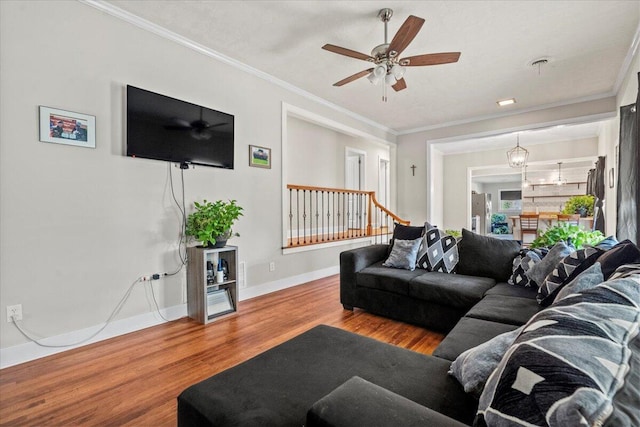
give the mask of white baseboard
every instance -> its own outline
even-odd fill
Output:
[[[0,369],[59,353],[121,335],[154,326],[165,322],[155,311],[115,321],[110,324],[97,336],[86,342],[68,347],[54,348],[40,346],[33,342],[18,345],[6,348],[0,349]],[[59,335],[45,338],[40,340],[43,344],[54,345],[63,345],[67,343],[77,343],[90,336],[104,325],[103,324]],[[187,304],[160,309],[164,317],[171,320],[187,316]]]
[[[97,342],[157,325],[165,322],[155,311],[115,321],[110,324],[97,336],[86,342],[66,347],[57,348],[43,347],[33,342],[18,345],[6,348],[0,350],[0,369],[23,363],[80,347]],[[239,300],[245,300],[280,290],[292,287],[325,277],[339,273],[339,265],[282,279],[252,287],[239,289]],[[41,339],[41,343],[51,345],[61,345],[67,343],[77,343],[90,336],[103,325],[96,326]],[[162,315],[166,318],[172,320],[187,316],[187,304],[183,304],[161,309]]]
[[[280,290],[296,286],[315,280],[333,275],[339,273],[339,265],[331,267],[281,279],[263,284],[258,286],[239,289],[239,300],[246,300]]]

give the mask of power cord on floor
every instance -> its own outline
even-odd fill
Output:
[[[94,338],[104,330],[113,320],[121,310],[128,299],[136,284],[158,280],[163,277],[174,275],[178,273],[182,268],[182,265],[177,271],[170,273],[155,274],[147,276],[141,276],[134,281],[129,287],[101,328],[88,337],[76,342],[67,344],[47,344],[43,343],[38,339],[33,337],[23,329],[13,316],[10,317],[12,323],[24,337],[42,347],[51,348],[62,348],[76,346],[83,344]],[[163,316],[158,305],[155,294],[152,282],[150,286],[154,303],[158,314],[165,322],[170,322],[170,320]]]

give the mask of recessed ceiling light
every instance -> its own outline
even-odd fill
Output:
[[[498,106],[502,107],[517,103],[515,102],[517,101],[513,98],[509,98],[511,99],[508,99],[497,101]]]

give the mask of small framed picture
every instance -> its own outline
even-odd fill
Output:
[[[71,145],[91,148],[95,148],[95,130],[96,118],[94,116],[42,106],[39,107],[40,137],[40,141],[45,142]]]
[[[269,148],[251,145],[249,145],[249,165],[255,167],[267,168],[271,169],[271,149]]]

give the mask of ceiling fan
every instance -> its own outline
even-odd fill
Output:
[[[203,119],[203,108],[200,106],[200,118],[191,122],[183,119],[176,118],[172,119],[175,125],[167,125],[163,127],[168,130],[190,131],[192,137],[199,140],[210,139],[212,135],[209,130],[215,127],[221,126],[227,123],[210,124]]]
[[[407,66],[423,66],[444,64],[457,62],[460,56],[460,52],[450,52],[427,54],[401,58],[400,55],[417,35],[426,20],[412,15],[406,19],[389,44],[388,39],[387,25],[393,14],[393,10],[386,8],[379,11],[378,17],[384,22],[384,43],[373,48],[370,55],[364,54],[353,50],[330,44],[325,44],[322,48],[331,52],[361,60],[372,62],[375,66],[352,75],[337,82],[332,86],[341,86],[368,75],[368,79],[374,84],[384,81],[383,101],[386,101],[386,85],[390,85],[396,92],[407,88],[403,75]]]

